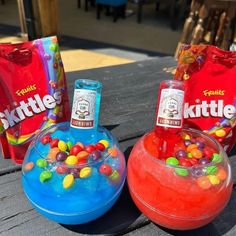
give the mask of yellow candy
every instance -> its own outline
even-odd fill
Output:
[[[57,114],[59,113],[59,107],[57,105],[54,109],[54,113]]]
[[[108,148],[109,144],[110,143],[106,140],[101,140],[98,142],[102,144],[106,147],[104,148]]]
[[[224,137],[226,134],[225,130],[221,129],[217,130],[216,129],[215,133],[217,137]]]
[[[81,169],[80,172],[80,178],[87,178],[91,175],[92,171],[92,168],[90,167],[85,167]]]
[[[63,180],[63,188],[67,189],[71,187],[74,183],[74,176],[71,174],[69,174],[65,176]]]
[[[69,165],[76,165],[78,162],[78,158],[76,156],[72,155],[70,155],[70,157],[69,155],[65,161],[66,164]]]
[[[56,60],[60,59],[60,53],[58,52],[55,53],[55,58]]]
[[[190,140],[191,139],[190,135],[186,134],[184,136],[185,141],[186,140]]]
[[[207,176],[210,181],[212,185],[218,185],[220,183],[220,179],[215,175],[209,175]]]
[[[67,149],[67,145],[64,141],[60,140],[58,143],[58,148],[62,151],[66,151]]]
[[[183,77],[184,80],[187,80],[191,77],[187,74],[184,74]],[[190,63],[191,63],[191,62],[190,61]]]

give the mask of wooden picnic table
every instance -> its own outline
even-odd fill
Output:
[[[13,164],[10,160],[3,160],[1,157],[0,164],[0,235],[5,235],[10,236],[15,235],[19,236],[38,235],[86,235],[102,234],[117,235],[159,235],[163,236],[167,235],[196,236],[215,235],[236,235],[236,191],[234,187],[229,203],[223,212],[211,223],[199,229],[188,231],[176,231],[167,229],[159,226],[153,223],[144,216],[136,207],[131,199],[126,184],[118,201],[110,211],[100,218],[92,222],[83,225],[73,226],[60,225],[45,218],[36,212],[24,195],[21,185],[21,166]],[[74,88],[74,81],[79,78],[86,78],[100,80],[103,85],[100,119],[100,124],[106,127],[118,138],[121,148],[127,159],[134,143],[145,133],[153,128],[154,123],[157,95],[160,81],[171,78],[172,74],[164,72],[163,68],[174,66],[176,63],[172,57],[164,57],[123,65],[67,73],[68,90],[71,102]],[[235,150],[230,154],[234,183],[236,179],[236,160]]]

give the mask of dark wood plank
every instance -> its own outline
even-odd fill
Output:
[[[9,173],[14,171],[18,171],[21,170],[21,165],[15,164],[9,159],[3,159],[1,155],[1,152],[0,155],[0,176],[4,174]]]
[[[103,86],[100,117],[100,124],[112,129],[112,132],[120,141],[141,135],[153,127],[157,94],[160,81],[164,79],[171,78],[170,74],[163,71],[164,67],[172,66],[176,63],[172,57],[164,57],[166,58],[148,60],[141,62],[118,66],[105,67],[103,68],[67,73],[67,78],[68,92],[71,104],[73,98],[74,84],[74,80],[81,78],[88,78],[102,81]],[[3,160],[0,153],[0,173],[7,173],[11,171],[19,170],[21,166],[17,166],[9,160]]]

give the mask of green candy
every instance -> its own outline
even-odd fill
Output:
[[[166,159],[166,164],[170,165],[177,166],[179,163],[178,159],[177,159],[174,157],[170,157]]]
[[[50,50],[54,52],[56,52],[58,49],[58,45],[55,43],[50,45]]]
[[[73,145],[74,144],[70,141],[69,141],[66,143],[67,145],[68,150],[70,150]]]
[[[117,170],[113,170],[112,174],[109,176],[109,180],[113,182],[118,182],[120,179],[120,175],[118,171]]]
[[[206,171],[207,175],[212,175],[218,172],[218,167],[216,166],[208,166],[210,167],[206,167]]]
[[[187,157],[190,158],[194,157],[193,156],[192,153],[187,153]]]
[[[41,158],[42,159],[39,159],[37,160],[36,165],[41,168],[45,168],[47,165],[48,164],[46,160]]]
[[[52,174],[50,171],[46,170],[47,171],[43,171],[40,175],[40,182],[43,183],[46,181],[48,181],[50,178],[51,180]]]
[[[176,175],[177,174],[181,176],[188,176],[189,174],[188,170],[183,168],[175,168]]]
[[[214,153],[212,158],[212,162],[217,163],[218,163],[222,162],[222,158],[218,153]]]
[[[0,126],[0,132],[3,132],[4,130],[3,126]]]

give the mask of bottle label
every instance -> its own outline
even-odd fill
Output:
[[[184,101],[184,91],[171,88],[173,89],[162,89],[161,92],[159,106],[157,117],[156,125],[159,126],[167,127],[180,128],[182,127],[182,115],[183,117],[182,110],[182,105]]]
[[[75,89],[74,94],[71,117],[71,127],[83,129],[90,129],[94,127],[95,112],[96,104],[96,91],[84,89]]]

